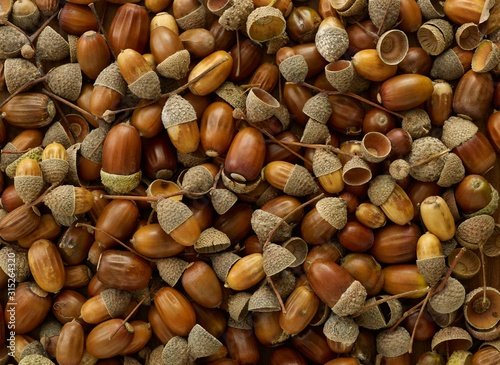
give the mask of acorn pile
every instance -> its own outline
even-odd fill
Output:
[[[0,0],[0,196],[0,289],[0,364],[199,364],[220,365],[253,364],[399,365],[500,364],[499,282],[493,275],[499,250],[497,163],[500,141],[500,59],[500,1],[322,0],[311,2],[244,0],[181,0],[109,1]]]

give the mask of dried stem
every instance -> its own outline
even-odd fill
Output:
[[[422,315],[425,308],[430,298],[433,294],[432,290],[427,293],[427,294],[423,301],[421,306],[416,320],[415,325],[413,328],[410,340],[410,343],[408,352],[411,354],[413,350],[413,344],[417,328]]]
[[[236,40],[237,50],[238,56],[236,62],[237,60],[237,65],[235,75],[235,77],[239,77],[240,73],[241,56],[241,52],[239,36],[239,32],[240,31],[236,30]]]
[[[372,308],[389,301],[395,299],[403,298],[412,295],[421,293],[425,291],[429,292],[431,287],[427,287],[422,289],[417,289],[410,291],[393,295],[380,299],[365,305],[354,314],[353,313],[353,317],[356,317],[364,313]]]
[[[450,152],[452,150],[448,149],[445,149],[426,158],[411,165],[410,167],[413,168],[418,167],[422,165],[426,164]]]
[[[380,36],[382,32],[382,31],[387,19],[387,16],[393,0],[390,0],[388,3],[383,16],[382,21],[377,33],[377,36]]]
[[[483,305],[486,305],[488,301],[487,296],[487,287],[486,268],[486,262],[484,252],[482,248],[482,246],[480,246],[480,255],[482,266],[482,270],[483,290],[483,297],[482,302],[483,300]]]
[[[349,157],[353,157],[357,155],[350,153],[343,151],[340,149],[330,145],[326,144],[325,145],[319,144],[307,144],[299,142],[287,141],[282,141],[282,143],[286,144],[299,146],[307,148],[320,149],[325,149],[333,152],[339,154],[344,155]]]
[[[274,283],[272,279],[268,275],[267,280],[267,281],[273,290],[277,298],[283,313],[284,314],[288,313],[287,312],[283,301],[281,296]]]
[[[116,55],[112,46],[111,45],[104,28],[100,18],[95,8],[95,7],[94,3],[90,3],[89,6],[91,9],[97,22],[99,31],[101,33],[105,40],[107,44],[111,54],[114,60],[115,59],[116,61]]]

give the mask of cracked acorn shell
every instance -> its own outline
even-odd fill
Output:
[[[43,199],[44,204],[55,214],[70,216],[77,215],[85,213],[91,209],[94,203],[94,197],[90,191],[81,187],[75,187],[71,185],[61,185],[50,191]]]

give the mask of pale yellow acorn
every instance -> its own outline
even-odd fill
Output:
[[[452,238],[455,234],[455,222],[452,214],[448,206],[442,197],[438,196],[429,196],[420,204],[420,216],[424,225],[428,231],[432,233],[438,237],[440,241],[446,241]]]

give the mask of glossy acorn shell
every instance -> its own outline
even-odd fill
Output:
[[[253,127],[247,127],[238,132],[233,139],[226,156],[224,169],[227,175],[238,181],[251,181],[256,179],[259,175],[264,163],[265,155],[265,142],[262,133]]]
[[[226,344],[230,357],[235,360],[240,364],[258,364],[260,357],[259,345],[255,335],[252,329],[242,329],[228,326],[226,333]]]
[[[494,87],[492,75],[488,72],[484,73],[479,73],[469,70],[461,77],[453,93],[453,109],[456,114],[461,114],[466,115],[476,121],[484,119],[488,113],[493,97],[494,91]],[[477,90],[478,87],[483,92],[479,93],[472,92],[473,90]]]
[[[228,104],[224,102],[214,102],[207,107],[203,113],[200,124],[200,138],[201,146],[207,155],[211,157],[224,155],[228,151],[235,133],[236,124],[232,114],[234,109]]]
[[[102,35],[94,31],[87,31],[78,40],[76,49],[79,65],[85,75],[94,81],[101,71],[111,63],[111,55],[106,41]]]
[[[181,277],[181,282],[184,289],[193,300],[204,307],[209,308],[219,307],[223,299],[223,293],[221,284],[212,267],[203,261],[196,261],[186,268]]]
[[[144,259],[131,252],[114,250],[108,250],[101,254],[97,271],[97,278],[104,284],[118,289],[127,290],[134,290],[144,288],[149,282],[152,272],[152,268],[148,262]]]
[[[44,290],[48,292],[55,293],[62,289],[65,281],[65,273],[62,259],[56,246],[51,242],[44,239],[40,239],[32,244],[28,251],[28,260],[31,272],[38,285]]]
[[[177,159],[176,150],[170,141],[165,131],[164,131],[142,143],[142,157],[143,161],[142,165],[143,173],[151,179],[163,178],[164,179],[170,179],[177,169]]]
[[[133,340],[133,327],[127,323],[124,326],[122,319],[111,319],[96,325],[88,335],[86,339],[86,349],[93,357],[100,359],[110,358],[116,356],[124,351]],[[116,332],[111,338],[111,336],[116,330]]]
[[[207,95],[216,90],[228,77],[233,67],[233,59],[231,55],[225,51],[222,50],[214,52],[203,59],[191,70],[188,77],[188,81],[192,80],[196,77],[200,75],[209,68],[216,65],[220,62],[221,63],[198,80],[190,85],[189,88],[191,92],[197,95]]]
[[[124,241],[130,236],[136,227],[139,216],[139,210],[136,204],[132,201],[120,199],[112,199],[103,210],[96,223],[96,228],[99,228],[95,233],[95,239],[101,247],[108,248],[115,247],[118,243],[110,237],[110,235],[119,240]]]
[[[384,277],[384,285],[383,290],[392,295],[414,290],[424,289],[428,286],[428,285],[425,279],[419,272],[416,264],[397,264],[387,266],[383,269]],[[419,298],[427,294],[422,290],[408,297],[409,298]]]
[[[432,95],[433,87],[431,79],[425,76],[417,74],[404,74],[392,77],[382,83],[377,98],[387,109],[394,111],[400,111],[413,108],[424,102]]]
[[[67,33],[79,36],[88,31],[92,30],[97,31],[98,29],[98,24],[96,19],[93,14],[91,9],[86,5],[67,2],[59,12],[58,17],[59,26]]]
[[[103,145],[102,158],[102,169],[107,173],[119,175],[129,175],[137,173],[140,169],[141,163],[141,142],[139,134],[135,128],[129,125],[121,123],[112,128],[107,134]]]
[[[133,49],[140,53],[143,53],[148,43],[149,37],[149,17],[146,8],[137,4],[128,3],[119,7],[111,23],[108,34],[108,38],[116,56],[119,54],[121,50],[129,48]],[[129,25],[134,24],[134,26]]]
[[[374,242],[369,252],[373,255],[376,260],[382,263],[387,264],[405,263],[416,259],[416,250],[418,238],[420,237],[420,231],[417,225],[412,223],[412,224],[402,226],[392,223],[391,223],[377,230],[374,235]]]
[[[160,316],[165,324],[172,333],[179,336],[186,336],[196,323],[196,316],[193,307],[184,295],[179,291],[171,287],[162,287],[155,295],[154,302]]]

